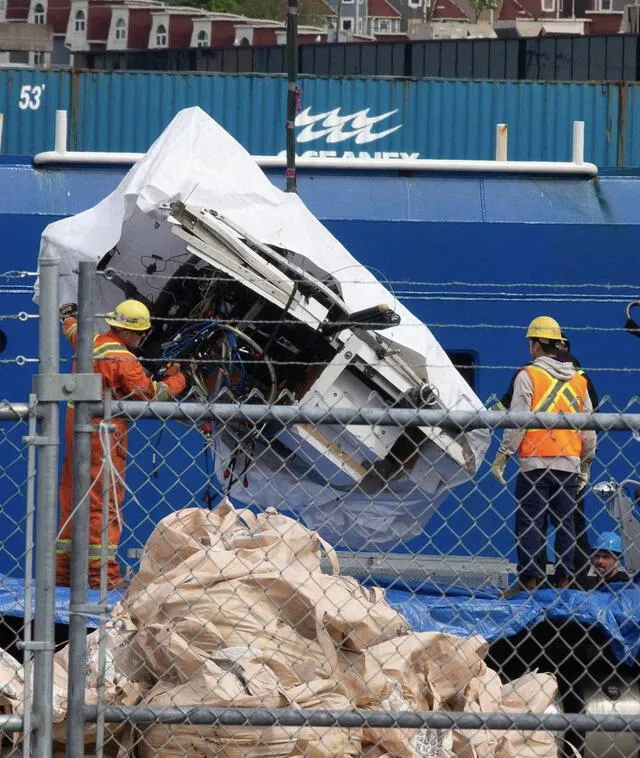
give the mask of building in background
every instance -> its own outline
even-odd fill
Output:
[[[287,43],[285,21],[249,18],[231,13],[211,12],[197,8],[166,5],[159,0],[0,0],[0,23],[50,26],[50,45],[34,44],[35,34],[9,28],[0,35],[0,65],[51,66],[72,66],[74,53],[83,52],[242,47],[280,45]],[[405,40],[510,37],[531,37],[549,34],[608,34],[623,31],[640,32],[640,5],[631,5],[625,0],[501,0],[494,10],[477,13],[470,0],[315,0],[318,19],[316,26],[299,26],[299,42],[367,42]]]

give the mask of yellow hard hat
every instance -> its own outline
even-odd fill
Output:
[[[113,312],[106,314],[105,319],[106,323],[114,327],[134,331],[148,331],[151,327],[150,312],[146,305],[139,301],[133,299],[129,299],[122,302],[115,308]]]
[[[554,341],[562,341],[563,337],[559,323],[551,317],[547,316],[540,316],[533,319],[529,324],[526,335],[527,339],[546,339]]]

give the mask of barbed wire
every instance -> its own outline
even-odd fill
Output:
[[[4,278],[11,279],[16,278],[37,277],[39,276],[38,272],[25,271],[17,270],[10,270],[5,272],[0,273],[0,278]]]
[[[0,358],[0,364],[14,364],[20,366],[24,365],[28,363],[39,363],[39,358],[31,358],[24,356],[20,355],[13,358]]]
[[[444,369],[451,368],[471,370],[482,369],[515,371],[524,367],[522,362],[510,364],[457,363],[409,363],[405,361],[406,365],[416,370]],[[308,360],[285,360],[269,357],[268,361],[276,366],[321,367],[331,366],[347,368],[354,365],[352,361],[347,360],[343,361],[328,360],[312,362]],[[163,357],[148,357],[140,355],[135,358],[145,363],[166,365],[172,363],[189,363],[191,359],[178,357],[171,358]],[[581,370],[591,373],[596,372],[612,372],[633,373],[640,372],[640,365],[636,367],[597,367],[581,366]],[[223,363],[222,359],[214,359],[198,358],[196,364],[201,365],[211,364],[219,365]],[[243,363],[250,365],[261,365],[265,363],[265,358],[243,358]],[[129,357],[114,357],[101,358],[102,361],[131,361]]]
[[[450,281],[440,282],[428,280],[400,279],[385,279],[383,284],[438,287],[467,287],[471,288],[488,287],[513,288],[519,287],[529,290],[533,288],[550,289],[586,289],[590,288],[610,290],[615,289],[625,289],[634,290],[640,293],[640,284],[582,283],[574,283],[514,282],[476,282]],[[201,280],[206,277],[178,274],[167,274],[156,272],[134,272],[110,267],[96,273],[108,279],[115,275],[124,275],[137,278],[153,278],[171,280]],[[230,275],[223,274],[215,277],[221,281],[264,281],[264,277],[256,275],[254,279],[248,276],[242,280]],[[282,277],[282,282],[309,282],[313,278],[298,278],[286,275]],[[376,282],[364,282],[360,278],[351,280],[347,279],[339,279],[338,284],[372,284]],[[324,272],[329,279],[343,269]],[[324,283],[319,277],[318,281]]]
[[[154,315],[150,318],[152,322],[181,323],[201,323],[243,325],[247,324],[256,325],[301,325],[301,321],[295,318],[255,319],[204,317],[178,317]],[[429,328],[498,329],[511,329],[521,331],[526,331],[528,324],[492,324],[480,322],[473,323],[437,322],[424,321],[417,323],[402,322],[388,326],[395,329],[402,327],[413,328],[421,324]],[[624,327],[572,326],[563,326],[564,331],[603,332],[615,333],[624,331]],[[354,322],[350,320],[332,320],[326,324],[333,326],[354,327]],[[354,328],[366,330],[371,329],[375,330],[376,323],[369,325],[365,323]],[[108,316],[108,312],[99,312],[94,314],[95,318],[104,318]]]

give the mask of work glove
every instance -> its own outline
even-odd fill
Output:
[[[498,452],[491,466],[491,472],[495,479],[502,485],[506,485],[506,481],[504,477],[504,471],[510,456],[504,453]]]
[[[177,363],[167,363],[160,368],[157,372],[156,378],[159,380],[175,376],[181,372],[181,366]]]
[[[70,317],[77,317],[78,313],[78,307],[76,303],[65,303],[60,306],[59,311],[60,316],[63,320]]]
[[[577,493],[580,494],[586,487],[590,479],[590,464],[582,462],[580,466],[580,471],[578,474],[578,482]]]

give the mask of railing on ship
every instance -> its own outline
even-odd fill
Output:
[[[571,161],[508,161],[508,125],[496,124],[495,151],[495,160],[399,159],[375,159],[298,157],[295,163],[299,169],[340,169],[345,170],[443,172],[466,173],[494,173],[583,176],[590,178],[598,175],[597,165],[584,161],[584,121],[573,121]],[[100,164],[123,165],[136,163],[143,155],[138,153],[68,151],[68,138],[67,111],[58,109],[56,116],[54,150],[34,155],[34,163],[41,166],[55,164],[75,165]],[[286,160],[284,156],[253,156],[262,168],[285,168]],[[2,136],[0,131],[0,145]]]

